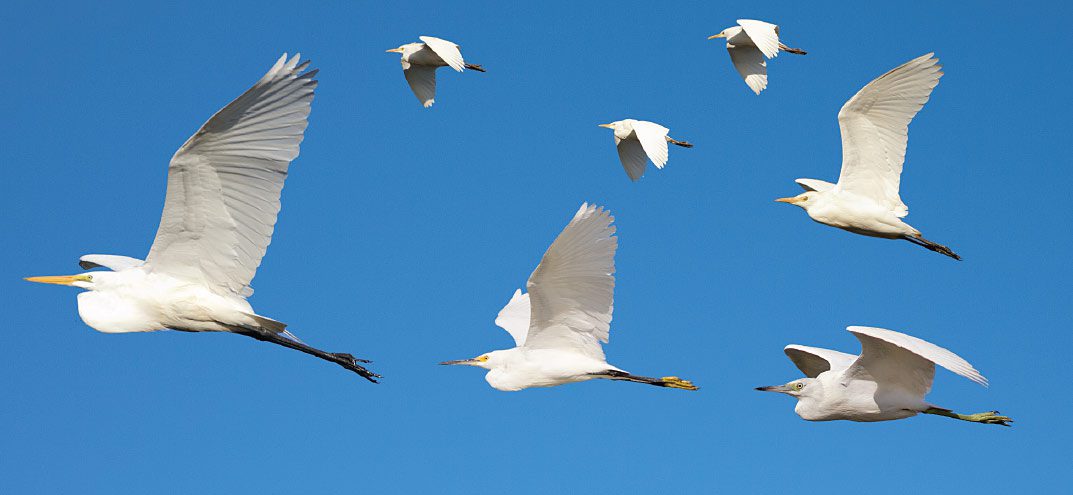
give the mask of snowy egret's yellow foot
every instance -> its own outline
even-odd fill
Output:
[[[687,390],[698,390],[697,386],[693,385],[691,381],[681,379],[675,376],[670,376],[668,377],[662,377],[661,380],[662,381],[661,385],[666,387]]]
[[[961,420],[986,424],[996,424],[1006,426],[1011,426],[1009,423],[1014,421],[1010,417],[1000,415],[999,411],[991,411],[966,415],[956,413],[950,410],[934,407],[921,411],[926,414],[932,414],[939,415]]]

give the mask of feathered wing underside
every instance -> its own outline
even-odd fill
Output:
[[[779,43],[777,26],[773,24],[756,20],[742,19],[738,19],[737,22],[760,51],[769,59],[777,56],[779,51]]]
[[[800,370],[808,377],[813,378],[826,371],[833,370],[838,371],[847,369],[856,360],[857,356],[837,351],[826,349],[793,344],[785,347],[784,352],[796,366]]]
[[[615,138],[616,148],[622,165],[631,180],[636,181],[644,174],[648,162],[648,158],[641,143],[634,135],[629,138],[623,139]]]
[[[404,61],[403,63],[404,75],[413,93],[426,109],[434,105],[436,86],[436,67],[410,64]]]
[[[900,180],[906,151],[908,126],[910,122],[928,100],[943,73],[937,59],[930,53],[905,63],[870,82],[843,106],[838,115],[842,139],[843,161],[838,183],[839,189],[873,199],[900,217],[907,215],[908,209],[899,196]]]
[[[635,121],[632,125],[636,136],[647,156],[658,169],[662,169],[666,164],[668,160],[668,146],[667,137],[669,129],[658,124],[645,121]]]
[[[445,40],[428,36],[420,36],[419,39],[427,45],[431,49],[449,66],[453,69],[459,72],[463,71],[466,66],[459,48],[455,43]]]
[[[807,191],[820,191],[820,192],[829,190],[835,187],[836,185],[829,182],[817,179],[799,178],[794,181]]]
[[[761,51],[755,46],[748,44],[733,44],[728,41],[727,48],[733,64],[747,85],[754,93],[758,95],[766,88],[767,84],[766,62]]]
[[[125,256],[111,255],[89,254],[80,257],[79,264],[82,269],[87,270],[99,267],[107,268],[113,271],[118,271],[143,265],[143,260]]]
[[[298,155],[317,81],[313,79],[316,69],[305,72],[309,62],[300,63],[298,54],[288,60],[285,53],[262,79],[247,91],[215,114],[174,154],[169,167],[167,192],[161,223],[146,262],[152,269],[201,283],[220,293],[247,296],[253,292],[249,285],[270,242],[280,205],[280,194],[291,161]]]
[[[617,246],[612,216],[602,208],[585,203],[548,249],[541,262],[531,275],[527,284],[531,305],[531,321],[525,346],[531,348],[569,349],[603,361],[604,355],[600,343],[608,341],[613,308],[614,270],[614,256]]]
[[[517,346],[522,346],[525,344],[530,325],[531,307],[529,294],[522,293],[521,289],[517,289],[508,303],[498,314],[495,320],[495,324],[508,332],[513,338]]]
[[[875,380],[882,386],[899,388],[922,397],[930,391],[936,364],[983,386],[987,386],[987,380],[965,360],[948,350],[915,337],[891,330],[870,327],[852,326],[847,329],[861,341],[862,353],[845,372],[844,379],[862,378]]]

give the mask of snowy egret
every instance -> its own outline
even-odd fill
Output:
[[[906,149],[908,124],[927,101],[943,73],[933,54],[929,53],[905,63],[869,83],[843,106],[838,115],[842,138],[843,160],[841,172],[837,184],[815,179],[799,179],[795,180],[806,192],[794,197],[780,198],[775,200],[802,207],[814,221],[862,235],[891,239],[904,239],[957,260],[962,259],[949,248],[923,238],[921,232],[900,220],[908,214],[908,208],[899,197],[899,185]]]
[[[435,101],[436,79],[436,71],[438,67],[448,66],[459,72],[468,69],[485,72],[484,68],[479,65],[465,63],[461,54],[459,46],[452,42],[429,36],[420,36],[421,43],[410,43],[385,51],[391,53],[400,53],[404,75],[414,94],[425,108],[431,107]]]
[[[948,350],[925,341],[896,331],[869,327],[852,326],[847,329],[860,340],[863,352],[858,356],[826,349],[796,345],[788,345],[783,351],[807,377],[777,386],[760,387],[756,390],[784,393],[798,399],[795,411],[802,419],[813,421],[846,420],[868,422],[902,419],[921,413],[939,415],[972,422],[1007,425],[1013,420],[994,411],[964,415],[926,403],[923,398],[931,390],[936,364],[986,387],[988,381],[966,361]]]
[[[617,246],[612,215],[602,208],[585,203],[548,249],[528,280],[526,295],[517,289],[509,302],[499,313],[495,323],[507,331],[517,343],[515,348],[493,351],[474,358],[440,363],[446,365],[467,365],[487,369],[486,380],[493,388],[503,391],[515,391],[533,387],[547,387],[596,379],[624,380],[658,386],[690,390],[698,389],[691,382],[675,377],[653,378],[633,375],[607,363],[600,342],[607,342],[613,306],[614,256]]]
[[[687,148],[694,147],[691,143],[676,140],[668,136],[669,129],[653,122],[630,119],[626,119],[606,124],[599,124],[599,127],[613,129],[615,142],[621,163],[631,180],[636,181],[643,175],[649,159],[657,168],[662,169],[668,161],[668,142]]]
[[[102,267],[112,271],[95,271],[78,275],[31,277],[29,281],[72,286],[87,290],[77,296],[78,314],[87,325],[103,333],[143,332],[166,329],[194,332],[230,332],[295,349],[337,364],[375,382],[378,376],[357,363],[368,363],[345,353],[328,353],[306,345],[285,330],[285,324],[256,314],[246,299],[253,292],[249,285],[269,245],[280,206],[280,194],[291,161],[298,156],[317,82],[307,60],[299,64],[299,54],[288,60],[285,53],[255,85],[215,114],[171,157],[165,205],[157,234],[146,260],[110,255],[85,255],[79,261],[83,269]]]
[[[767,87],[767,63],[764,57],[770,59],[776,57],[780,51],[803,55],[807,53],[803,50],[789,47],[779,41],[779,26],[758,20],[738,19],[739,26],[732,26],[715,35],[709,37],[708,39],[726,38],[727,42],[727,48],[733,63],[738,72],[752,91],[758,95]]]

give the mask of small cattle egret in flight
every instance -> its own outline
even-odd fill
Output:
[[[676,140],[668,136],[669,129],[653,122],[630,119],[626,119],[606,124],[599,124],[599,127],[614,129],[614,138],[621,163],[631,180],[636,181],[643,175],[649,159],[657,168],[662,169],[668,161],[668,142],[687,148],[694,147],[691,143]]]
[[[298,156],[317,82],[307,60],[299,65],[299,54],[288,60],[285,53],[261,80],[210,118],[172,157],[169,167],[165,205],[157,234],[146,260],[110,255],[85,255],[79,261],[83,269],[103,267],[112,271],[95,271],[78,275],[31,277],[29,281],[72,286],[87,290],[77,296],[78,314],[87,325],[103,333],[145,332],[166,329],[194,332],[231,332],[294,349],[337,364],[373,382],[379,377],[358,364],[368,362],[344,353],[328,353],[306,345],[285,330],[285,324],[256,314],[246,299],[253,292],[249,285],[269,245],[280,206],[280,194],[291,161]]]
[[[715,35],[709,37],[708,39],[726,38],[727,42],[727,48],[733,63],[738,72],[752,91],[758,95],[767,87],[767,73],[765,56],[769,59],[776,57],[780,51],[803,55],[807,53],[803,50],[789,47],[779,41],[779,26],[761,21],[745,19],[738,19],[739,26],[730,27]]]
[[[908,208],[899,197],[899,186],[906,150],[908,124],[927,101],[942,74],[936,58],[930,53],[905,63],[869,83],[843,106],[838,115],[842,139],[843,158],[841,172],[837,184],[815,179],[799,179],[795,180],[806,192],[794,197],[780,198],[775,201],[801,206],[814,221],[862,235],[891,239],[903,239],[957,260],[962,259],[949,248],[923,238],[921,232],[900,220],[908,214]]]
[[[483,66],[465,63],[460,52],[460,47],[452,42],[429,36],[420,36],[421,43],[409,43],[385,52],[401,53],[401,63],[405,77],[415,95],[425,108],[431,107],[435,101],[436,79],[436,71],[438,67],[448,66],[459,72],[468,69],[485,72]]]
[[[807,377],[777,386],[760,387],[756,390],[784,393],[798,399],[795,411],[801,418],[811,421],[846,420],[862,422],[886,421],[907,418],[919,413],[932,414],[978,423],[1007,425],[1013,420],[994,411],[964,415],[926,403],[923,398],[931,390],[936,364],[985,387],[988,381],[966,361],[948,350],[925,341],[899,332],[879,328],[852,326],[847,329],[860,340],[863,352],[858,356],[826,349],[795,345],[785,347],[784,352]]]
[[[487,369],[486,380],[493,388],[503,391],[516,391],[532,387],[547,387],[596,379],[622,380],[688,390],[698,389],[691,382],[675,377],[652,378],[633,375],[607,363],[600,342],[608,342],[613,305],[614,271],[614,256],[617,246],[612,215],[600,207],[583,204],[572,220],[547,250],[542,260],[528,280],[526,295],[519,288],[494,321],[513,337],[517,346],[511,349],[493,351],[471,359],[444,362],[439,364],[474,366]]]

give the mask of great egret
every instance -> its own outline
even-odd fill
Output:
[[[425,108],[431,107],[435,101],[436,79],[436,68],[448,66],[459,72],[469,69],[481,72],[487,72],[482,66],[478,65],[465,63],[460,52],[460,47],[452,42],[429,36],[420,36],[421,43],[413,43],[405,44],[393,49],[386,50],[387,53],[401,53],[401,63],[405,77],[415,95]]]
[[[780,51],[803,55],[807,53],[803,50],[789,47],[779,41],[779,26],[762,21],[745,19],[737,19],[739,26],[732,26],[715,35],[709,37],[708,39],[726,38],[727,42],[727,48],[733,63],[738,72],[752,91],[758,95],[767,87],[767,63],[764,57],[770,59],[776,57]]]
[[[862,235],[891,239],[904,239],[957,260],[962,259],[949,248],[923,238],[921,232],[900,220],[908,214],[908,208],[899,197],[899,185],[906,149],[908,124],[928,100],[942,73],[936,59],[929,53],[908,62],[873,80],[842,106],[838,116],[842,139],[843,158],[841,173],[836,185],[822,180],[802,178],[795,180],[806,192],[794,197],[780,198],[775,201],[801,206],[814,221]]]
[[[896,331],[870,327],[852,326],[847,329],[860,340],[863,352],[858,356],[826,349],[797,345],[786,346],[784,352],[807,377],[777,386],[760,387],[756,390],[784,393],[798,399],[795,411],[801,418],[812,421],[847,420],[863,422],[883,421],[907,418],[919,413],[939,415],[972,422],[1007,425],[1013,420],[994,411],[964,415],[926,403],[923,398],[931,390],[936,364],[985,387],[988,381],[966,361],[948,350],[925,341]]]
[[[486,380],[493,388],[503,391],[516,391],[532,387],[546,387],[595,379],[624,380],[658,386],[690,390],[698,389],[691,382],[675,377],[653,378],[633,375],[607,363],[600,342],[607,342],[613,306],[614,256],[617,246],[612,216],[602,207],[582,205],[574,217],[548,249],[528,280],[526,295],[518,289],[494,321],[515,339],[516,348],[489,352],[474,358],[439,363],[445,365],[467,365],[487,369]]]
[[[87,290],[77,296],[79,315],[88,326],[105,333],[143,332],[166,329],[194,332],[230,332],[295,349],[338,364],[373,382],[380,376],[357,364],[369,362],[344,353],[328,353],[306,345],[285,330],[285,324],[256,314],[246,299],[253,292],[249,285],[269,245],[280,206],[280,194],[291,161],[298,156],[317,82],[307,60],[299,64],[300,54],[288,59],[285,53],[255,85],[210,118],[175,154],[170,161],[165,205],[157,234],[146,260],[110,255],[85,255],[79,261],[84,269],[103,267],[111,270],[64,276],[31,277],[28,281],[72,286]]]
[[[630,119],[626,119],[606,124],[599,124],[599,126],[614,130],[614,138],[621,163],[631,180],[636,181],[643,175],[649,159],[657,168],[662,169],[668,161],[668,142],[683,147],[690,148],[694,147],[691,143],[676,140],[668,136],[669,129],[653,122]]]

